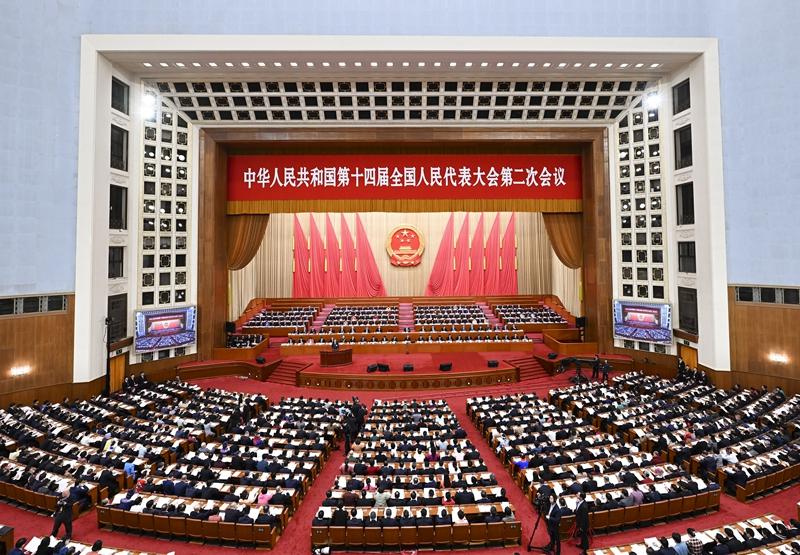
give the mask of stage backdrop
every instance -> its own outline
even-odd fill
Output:
[[[359,213],[388,296],[420,296],[425,294],[425,290],[450,213]],[[259,297],[292,297],[293,273],[293,242],[295,214],[272,214],[269,219],[261,246],[252,261],[243,269],[230,272],[229,289],[229,319],[236,319],[250,300]],[[518,294],[557,294],[571,313],[580,316],[580,269],[569,269],[555,256],[547,234],[541,212],[516,212]],[[393,266],[385,246],[390,232],[399,226],[412,226],[420,231],[425,243],[425,250],[418,265],[410,267]],[[306,214],[296,215],[306,237],[310,235],[309,217],[313,218],[324,239],[326,226],[325,214]],[[484,238],[488,237],[496,213],[484,213]],[[340,214],[331,213],[330,218],[341,246]],[[356,228],[355,213],[343,215],[352,234]],[[454,221],[456,233],[460,230],[466,213],[454,213]],[[511,213],[500,213],[500,233],[506,229]],[[470,229],[474,230],[480,214],[470,212]]]

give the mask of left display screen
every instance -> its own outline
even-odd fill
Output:
[[[151,310],[140,310],[135,313],[135,330],[134,345],[136,353],[149,352],[186,346],[196,343],[197,311],[195,306],[188,307]]]

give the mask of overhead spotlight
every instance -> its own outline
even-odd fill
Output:
[[[647,110],[652,110],[656,109],[660,106],[661,102],[661,96],[658,92],[653,92],[646,96],[644,101],[644,105]]]
[[[142,100],[142,107],[141,111],[143,119],[147,120],[151,120],[154,118],[156,110],[156,95],[150,92],[148,92],[143,95]]]

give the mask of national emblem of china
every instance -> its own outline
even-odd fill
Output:
[[[391,231],[387,241],[387,251],[392,265],[402,267],[410,267],[419,265],[424,248],[424,242],[422,237],[418,230],[411,226],[400,226]]]

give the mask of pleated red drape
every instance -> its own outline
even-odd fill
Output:
[[[293,289],[292,293],[294,298],[305,298],[310,297],[309,249],[307,240],[297,216],[295,214],[294,221],[294,261],[293,284]]]
[[[311,278],[310,295],[313,297],[323,297],[325,294],[325,255],[322,237],[316,224],[313,215],[309,215],[310,243],[310,270]]]
[[[453,253],[454,215],[451,214],[442,237],[440,244],[425,291],[425,295],[432,296],[444,296],[449,295],[452,288],[453,268]]]
[[[345,297],[354,297],[358,295],[357,283],[356,260],[357,258],[355,245],[344,215],[341,213],[340,220],[342,252],[342,268],[340,284],[340,296]]]
[[[582,215],[578,213],[543,213],[543,219],[550,241],[557,256],[567,267],[574,269],[580,268],[583,262],[582,257],[583,250],[582,239]]]
[[[357,282],[358,292],[358,296],[369,297],[375,297],[386,296],[386,291],[371,248],[368,237],[359,216],[356,215],[357,238],[356,242],[357,246],[358,265],[357,270],[358,277]]]
[[[340,262],[340,250],[338,240],[329,214],[326,214],[326,248],[325,252],[326,268],[324,286],[326,297],[336,297],[340,296],[340,277],[341,273]]]
[[[499,285],[500,294],[507,295],[516,295],[518,290],[517,281],[516,246],[515,223],[515,214],[512,213],[503,238],[501,250],[501,267]]]
[[[484,270],[483,265],[484,243],[484,215],[481,213],[474,232],[469,256],[470,270],[470,283],[469,294],[474,295],[484,295]]]
[[[499,294],[500,272],[499,260],[500,256],[500,215],[497,214],[492,225],[485,247],[485,258],[486,264],[484,284],[484,294],[489,295],[494,295]]]
[[[244,214],[242,215],[226,215],[227,235],[228,240],[227,265],[229,270],[239,270],[247,266],[254,257],[263,241],[270,214]]]
[[[466,214],[456,241],[454,256],[454,268],[453,288],[452,295],[461,296],[466,296],[470,295],[469,247],[469,214]]]

